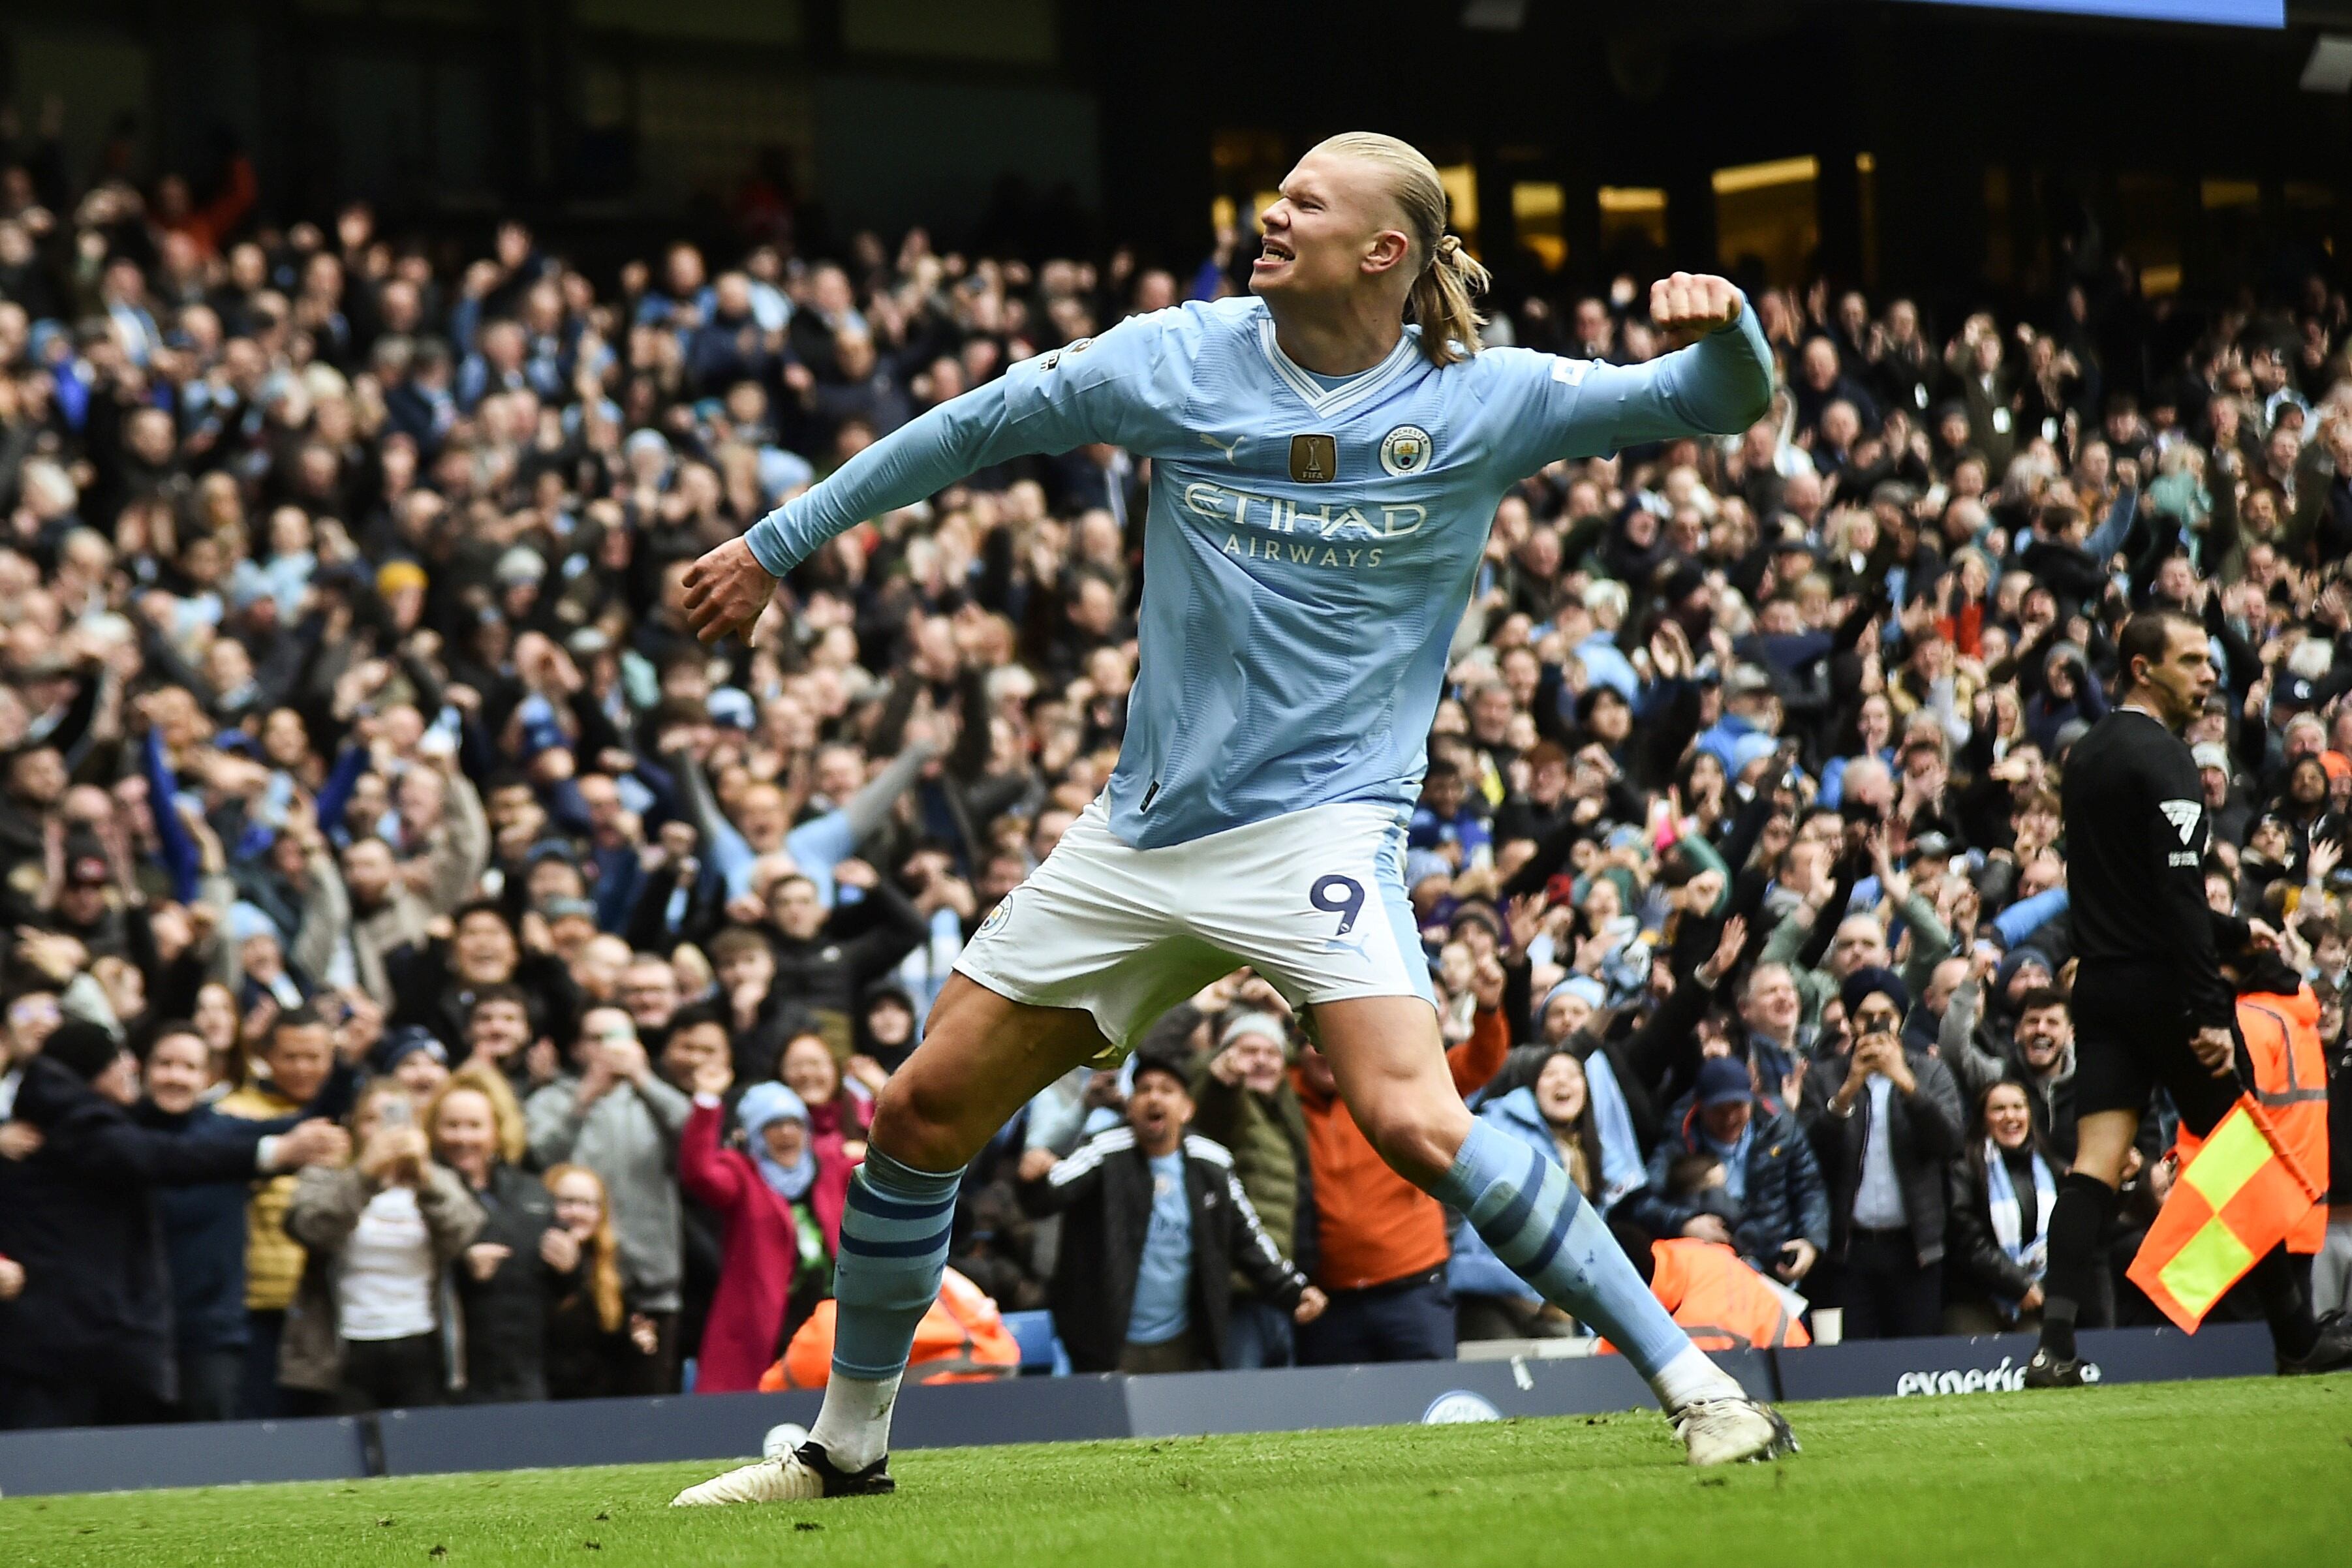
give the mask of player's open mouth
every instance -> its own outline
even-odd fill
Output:
[[[1273,267],[1284,265],[1295,259],[1295,253],[1284,244],[1268,236],[1263,240],[1261,256],[1254,260],[1254,267]]]

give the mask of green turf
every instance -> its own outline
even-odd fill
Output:
[[[1846,1402],[1790,1407],[1805,1452],[1777,1466],[1692,1472],[1654,1414],[1286,1435],[909,1453],[893,1461],[902,1490],[894,1499],[673,1511],[667,1498],[712,1467],[672,1465],[0,1501],[0,1552],[10,1565],[431,1564],[841,1564],[964,1568],[1036,1563],[1179,1568],[1320,1563],[1589,1565],[1680,1563],[1748,1568],[1871,1563],[2315,1564],[2340,1560],[2352,1514],[2352,1377],[2108,1387],[2077,1392]]]

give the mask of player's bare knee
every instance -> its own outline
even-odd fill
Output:
[[[1392,1112],[1376,1114],[1362,1129],[1382,1159],[1401,1176],[1424,1189],[1436,1182],[1450,1169],[1460,1150],[1463,1131],[1423,1107],[1400,1106]]]
[[[875,1114],[868,1136],[870,1145],[902,1164],[922,1171],[941,1172],[958,1169],[969,1162],[970,1152],[959,1148],[960,1136],[950,1096],[927,1091],[920,1074],[902,1072],[887,1079],[877,1097]]]

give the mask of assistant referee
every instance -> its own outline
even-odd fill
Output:
[[[2170,611],[2132,616],[2118,639],[2122,690],[2118,706],[2077,742],[2063,771],[2062,797],[2072,921],[2079,965],[2071,999],[2076,1039],[2077,1154],[2073,1170],[2062,1178],[2050,1220],[2041,1344],[2023,1375],[2028,1387],[2079,1385],[2084,1380],[2074,1328],[2093,1280],[2098,1241],[2116,1214],[2119,1180],[2154,1087],[2164,1087],[2186,1126],[2207,1134],[2237,1100],[2242,1077],[2233,988],[2221,972],[2221,956],[2277,941],[2275,932],[2212,912],[2205,902],[2203,862],[2211,836],[2196,763],[2177,732],[2200,712],[2216,683],[2205,629]],[[2339,1312],[2315,1322],[2303,1276],[2281,1247],[2259,1260],[2249,1276],[2263,1305],[2282,1371],[2319,1372],[2352,1364],[2352,1327]]]

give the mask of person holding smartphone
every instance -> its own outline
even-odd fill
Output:
[[[1856,1339],[1934,1334],[1941,1326],[1946,1218],[1946,1166],[1961,1147],[1963,1113],[1957,1082],[1939,1059],[1902,1043],[1902,1028],[1911,998],[1902,979],[1884,967],[1869,966],[1848,974],[1838,994],[1853,1043],[1848,1051],[1817,1056],[1804,1081],[1799,1115],[1830,1189],[1831,1246],[1807,1291],[1817,1304],[1843,1307],[1845,1337]]]
[[[451,1170],[435,1162],[407,1090],[392,1080],[381,1080],[365,1090],[350,1120],[357,1160],[341,1168],[316,1166],[303,1172],[286,1213],[285,1227],[309,1250],[308,1265],[287,1321],[280,1349],[279,1381],[348,1413],[444,1403],[448,1382],[441,1339],[442,1280],[483,1225],[483,1210]]]

